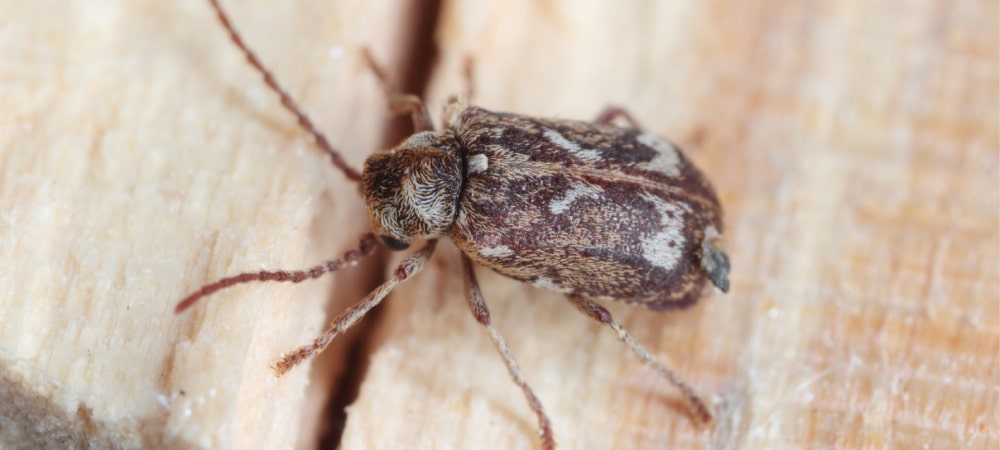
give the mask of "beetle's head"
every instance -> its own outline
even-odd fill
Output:
[[[413,135],[391,150],[374,154],[365,161],[362,177],[362,190],[369,218],[375,233],[388,248],[395,250],[402,250],[408,247],[414,238],[432,238],[447,234],[455,218],[458,198],[462,183],[462,161],[458,143],[450,132],[422,132]]]

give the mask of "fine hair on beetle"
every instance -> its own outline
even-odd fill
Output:
[[[549,419],[501,334],[493,325],[473,269],[474,262],[510,278],[563,293],[578,310],[612,329],[640,360],[678,388],[702,422],[713,420],[707,404],[682,380],[653,357],[596,300],[620,301],[659,311],[686,307],[696,303],[709,283],[721,292],[728,292],[729,259],[724,251],[722,207],[708,179],[671,143],[641,129],[624,110],[609,107],[593,122],[547,119],[490,111],[453,99],[444,107],[444,130],[435,131],[427,108],[418,97],[394,91],[385,73],[366,50],[362,54],[386,95],[391,111],[411,114],[416,132],[395,147],[369,156],[360,174],[345,162],[243,41],[216,0],[209,0],[230,38],[292,114],[348,180],[359,183],[373,231],[362,236],[359,246],[332,260],[306,270],[246,272],[208,284],[177,303],[178,314],[210,294],[233,285],[259,281],[301,282],[356,264],[381,244],[392,250],[406,250],[416,238],[425,241],[419,249],[402,260],[390,278],[336,318],[315,341],[282,356],[274,368],[279,376],[326,348],[332,340],[355,324],[397,285],[424,269],[440,238],[449,237],[460,250],[465,294],[474,318],[485,327],[514,382],[520,387],[537,419],[542,449],[556,447]],[[472,78],[469,64],[465,76]]]

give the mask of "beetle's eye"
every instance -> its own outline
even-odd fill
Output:
[[[385,246],[394,251],[399,251],[407,249],[410,245],[409,243],[398,240],[390,236],[383,235],[379,237]]]

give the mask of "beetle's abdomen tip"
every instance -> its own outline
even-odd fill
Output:
[[[701,245],[701,264],[709,279],[722,293],[728,293],[730,285],[728,277],[730,270],[730,263],[728,255],[722,250],[722,237],[716,232],[714,227],[710,227]]]

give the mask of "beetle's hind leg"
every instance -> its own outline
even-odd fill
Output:
[[[609,311],[592,300],[576,295],[569,295],[568,297],[578,309],[597,321],[609,326],[617,333],[619,339],[627,345],[643,362],[680,389],[683,394],[692,406],[700,419],[705,422],[710,422],[713,418],[707,406],[688,384],[681,380],[678,375],[664,366],[657,360],[629,333],[617,322],[613,318]]]
[[[537,416],[540,437],[542,442],[542,449],[551,450],[555,448],[554,440],[549,419],[545,413],[540,402],[528,384],[504,339],[490,321],[490,313],[480,290],[473,268],[472,263],[466,255],[462,254],[463,279],[469,305],[476,320],[486,327],[511,376],[516,384],[521,388],[531,408]]]
[[[616,120],[621,119],[631,128],[639,130],[643,129],[636,120],[623,108],[616,106],[607,106],[594,120],[595,123],[608,125],[613,124]]]
[[[274,369],[279,377],[310,357],[322,351],[339,335],[354,325],[367,314],[370,310],[381,302],[396,285],[406,280],[423,269],[433,253],[437,240],[429,240],[421,250],[405,258],[397,267],[390,279],[379,286],[371,292],[360,302],[341,313],[332,323],[330,327],[311,344],[297,349],[283,356],[281,360],[275,364]]]

